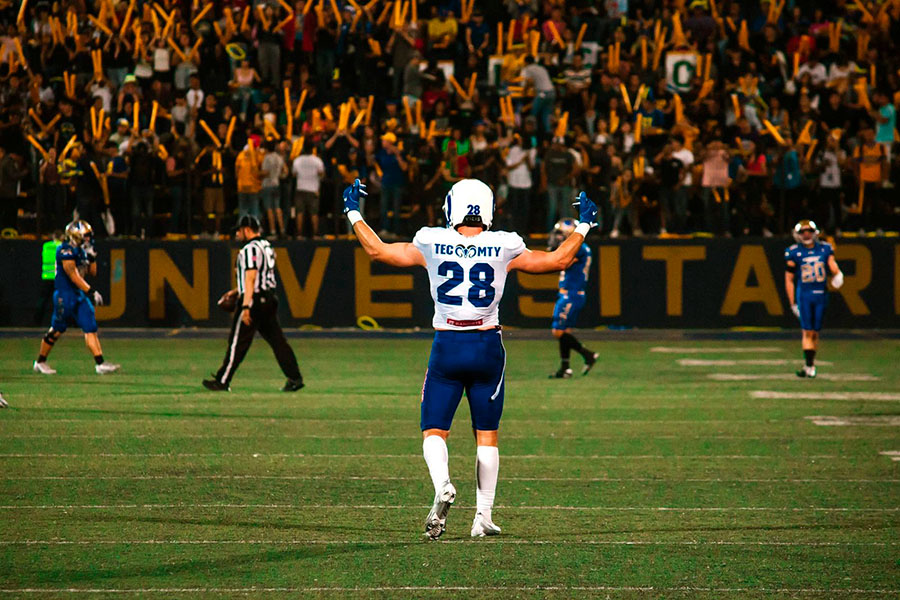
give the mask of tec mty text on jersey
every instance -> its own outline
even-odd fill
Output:
[[[453,256],[459,258],[500,258],[502,250],[500,246],[489,246],[453,244],[446,244],[434,243],[432,251],[434,256]]]

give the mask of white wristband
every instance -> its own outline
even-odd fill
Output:
[[[585,222],[581,222],[575,229],[575,233],[580,233],[584,238],[591,229],[591,224]]]
[[[351,227],[355,225],[358,221],[363,221],[363,217],[359,210],[350,210],[346,215],[351,225]]]

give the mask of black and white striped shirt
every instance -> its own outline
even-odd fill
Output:
[[[244,285],[246,270],[257,270],[258,272],[255,284],[254,294],[274,291],[276,286],[275,267],[275,251],[267,240],[257,237],[244,245],[238,255],[236,266],[237,285],[239,294],[244,295]]]

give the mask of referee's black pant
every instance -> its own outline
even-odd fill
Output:
[[[228,386],[250,347],[257,330],[266,342],[271,346],[280,367],[286,377],[292,380],[301,380],[302,378],[295,355],[284,335],[277,317],[277,297],[266,294],[255,296],[252,308],[250,310],[251,324],[246,326],[241,319],[242,313],[239,305],[236,311],[231,329],[228,348],[222,365],[215,377],[221,383]]]

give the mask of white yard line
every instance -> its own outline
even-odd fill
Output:
[[[784,366],[793,365],[798,366],[802,365],[802,360],[784,359],[678,359],[677,362],[680,366],[691,367],[732,366],[746,365],[757,366]],[[822,365],[829,366],[834,363],[827,361],[817,361],[817,365]]]
[[[809,400],[857,401],[872,401],[889,402],[900,401],[900,393],[876,392],[831,392],[821,391],[799,392],[790,392],[766,390],[757,390],[750,392],[751,397],[757,399]]]
[[[183,434],[179,433],[141,434],[133,435],[127,432],[112,434],[68,434],[64,432],[41,434],[3,434],[3,439],[73,439],[96,440],[121,439],[136,440],[170,440],[187,439],[196,440],[247,439],[258,440],[262,437],[266,439],[287,440],[316,439],[336,439],[349,441],[362,439],[381,440],[409,440],[418,438],[418,430],[413,433],[385,435],[327,434],[267,434],[263,436],[259,434]],[[711,439],[728,440],[785,440],[808,439],[834,439],[834,436],[799,436],[788,434],[765,436],[713,435],[640,435],[639,440],[707,440]],[[503,440],[519,439],[547,441],[552,440],[620,440],[625,441],[638,438],[626,436],[596,435],[556,435],[548,432],[547,434],[516,435],[500,434]],[[843,437],[840,439],[871,439],[868,437]]]
[[[308,509],[338,510],[418,510],[427,509],[428,505],[350,505],[328,504],[234,504],[224,503],[194,504],[185,503],[181,504],[106,504],[0,505],[0,510],[67,510],[82,509],[86,510],[177,509],[257,509],[299,510]],[[508,506],[500,505],[493,508],[500,510],[548,511],[623,512],[814,512],[837,513],[900,513],[899,507],[877,507],[871,508],[841,507],[641,507],[567,506],[560,505],[550,506]],[[462,509],[473,509],[475,506],[461,506]]]
[[[124,481],[193,480],[240,480],[303,481],[422,481],[424,477],[384,476],[349,476],[337,477],[329,475],[148,475],[99,475],[72,475],[70,476],[12,476],[0,477],[0,480],[11,481]],[[588,478],[546,477],[503,477],[504,482],[549,482],[594,483],[612,482],[651,483],[673,482],[684,483],[744,483],[753,484],[760,483],[793,484],[824,483],[828,484],[839,483],[900,483],[900,479],[891,478],[879,479],[853,478],[848,479],[832,478],[663,478],[618,478],[610,477]]]
[[[281,458],[376,459],[412,459],[421,460],[421,454],[356,454],[280,453],[8,453],[0,454],[0,458],[13,459],[98,458]],[[801,455],[791,456],[769,455],[743,455],[737,454],[721,455],[624,455],[503,455],[504,460],[552,460],[556,459],[573,460],[675,460],[683,459],[714,460],[720,459],[733,460],[784,460],[788,458],[821,460],[849,459],[854,457],[841,455]]]
[[[565,440],[601,440],[605,441],[656,440],[738,440],[758,441],[831,440],[836,439],[834,435],[793,435],[789,433],[777,435],[641,435],[634,437],[630,436],[592,435],[556,435],[548,432],[547,434],[516,435],[501,434],[502,440],[522,439],[540,441]],[[69,434],[61,432],[44,434],[3,434],[3,439],[48,439],[59,440],[68,439],[99,440],[120,439],[177,440],[181,439],[198,440],[219,440],[226,439],[245,440],[259,440],[262,436],[258,434],[225,434],[219,435],[209,434],[142,434],[132,435],[126,432],[115,434]],[[265,434],[264,439],[271,440],[334,439],[347,441],[360,439],[409,441],[419,439],[418,431],[409,433],[389,435],[305,434]],[[840,436],[841,440],[866,439],[871,440],[873,436]]]
[[[890,457],[892,461],[896,462],[900,462],[900,451],[882,451],[878,453],[881,454],[879,455]]]
[[[775,380],[798,381],[799,379],[795,374],[791,373],[742,374],[730,373],[709,373],[706,378],[718,381],[744,381],[767,380]],[[868,382],[879,381],[880,377],[868,374],[838,373],[819,373],[816,378],[824,380],[846,382]]]
[[[815,425],[822,426],[852,426],[875,427],[895,427],[900,426],[900,416],[880,415],[874,415],[870,416],[806,416],[805,419],[812,421]]]
[[[679,354],[731,353],[740,354],[768,353],[783,352],[783,348],[772,346],[737,346],[715,347],[674,347],[658,346],[650,348],[650,352],[658,353]]]
[[[331,424],[360,423],[370,425],[376,420],[380,424],[396,423],[410,426],[418,432],[418,418],[390,419],[375,418],[369,419],[319,419],[297,418],[290,416],[252,416],[196,417],[190,414],[173,416],[163,414],[154,419],[76,419],[65,418],[57,419],[29,418],[5,420],[5,427],[12,424],[59,423],[83,423],[92,425],[125,424],[154,424],[158,425],[173,421],[187,421],[193,423],[208,423],[261,421],[273,424],[287,420],[293,424],[308,423],[318,424],[324,422]],[[784,419],[698,419],[694,420],[644,419],[620,419],[616,420],[583,418],[575,420],[537,419],[519,419],[513,416],[504,416],[503,424],[582,425],[594,423],[613,424],[638,424],[655,423],[678,424],[765,423],[780,422]],[[592,409],[614,408],[598,406]],[[623,407],[633,411],[637,407]]]
[[[726,546],[821,547],[891,547],[900,546],[899,542],[805,542],[751,541],[656,541],[634,540],[543,540],[497,539],[472,541],[468,539],[440,540],[444,544],[462,544],[479,543],[507,545],[574,545],[597,546]],[[0,540],[0,546],[62,546],[127,545],[206,545],[210,546],[223,545],[283,545],[304,546],[327,545],[402,545],[417,544],[421,542],[407,539],[383,540],[295,540],[291,539],[277,540],[149,540],[54,540]]]
[[[900,593],[900,589],[862,588],[798,588],[706,587],[690,586],[678,587],[638,586],[576,586],[554,585],[524,586],[480,586],[379,586],[357,587],[207,587],[107,588],[0,588],[0,594],[129,594],[133,595],[152,594],[273,594],[387,592],[482,592],[486,591],[509,592],[636,592],[657,595],[661,593],[684,593],[735,594],[739,593],[754,594],[809,595],[829,597],[849,595],[885,595],[892,596]]]

